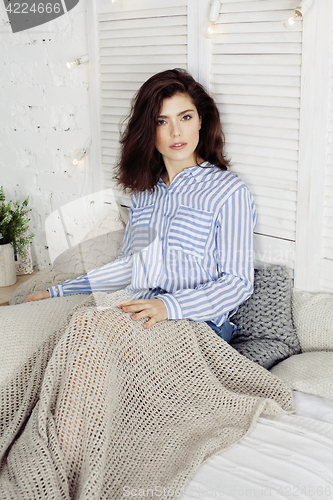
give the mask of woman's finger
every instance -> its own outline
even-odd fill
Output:
[[[136,312],[140,311],[145,308],[148,308],[149,306],[150,305],[143,306],[145,305],[136,304],[138,305],[134,305],[122,306],[122,310],[125,312]]]
[[[146,328],[148,328],[152,326],[156,323],[159,321],[157,321],[153,318],[150,318],[148,322],[147,322],[142,325]]]
[[[132,301],[128,301],[118,304],[117,307],[119,308],[130,307],[134,305],[138,305],[143,304],[151,300],[149,299],[139,299],[137,300]]]
[[[135,301],[128,301],[124,303],[119,304],[116,306],[124,311],[122,312],[126,312],[135,313],[131,315],[131,319],[138,320],[146,317],[150,318],[148,322],[144,323],[145,328],[149,327],[158,322],[163,320],[168,319],[168,314],[167,309],[164,302],[160,299],[139,299]]]
[[[145,299],[140,299],[137,301],[133,301],[125,303],[119,304],[117,307],[122,309],[125,312],[137,312],[142,311],[142,310],[151,308],[154,303],[155,298],[154,300],[150,299],[144,300]]]
[[[146,310],[138,312],[134,313],[136,314],[131,315],[131,319],[136,320],[138,320],[147,317],[152,317],[150,316],[154,315],[153,311],[146,309]]]
[[[39,292],[29,295],[25,302],[36,301],[46,299],[50,297],[50,294],[48,290],[40,292]]]

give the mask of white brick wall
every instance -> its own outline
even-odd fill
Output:
[[[88,53],[86,19],[86,0],[80,0],[77,6],[66,15],[44,25],[18,33],[13,34],[7,24],[8,20],[3,2],[0,2],[0,185],[3,185],[8,199],[22,200],[29,194],[31,213],[31,229],[35,234],[32,252],[35,268],[40,269],[47,267],[50,261],[46,246],[45,221],[49,214],[61,206],[77,198],[89,190],[89,177],[85,177],[82,169],[75,170],[71,164],[72,152],[85,146],[90,136],[89,101],[89,81],[87,64],[68,70],[65,62]],[[89,162],[86,158],[86,170],[89,170]]]

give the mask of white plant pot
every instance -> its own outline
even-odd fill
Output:
[[[12,285],[16,283],[17,279],[16,274],[16,270],[14,254],[14,250],[11,244],[6,244],[4,245],[0,245],[0,287],[4,287]]]

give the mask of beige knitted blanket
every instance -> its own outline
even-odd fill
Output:
[[[109,295],[100,293],[87,297],[83,305],[78,304],[69,321],[59,315],[57,324],[62,326],[51,333],[24,365],[1,388],[0,499],[119,499],[136,496],[151,498],[181,499],[183,487],[202,463],[211,456],[231,446],[252,430],[260,414],[273,415],[293,412],[295,408],[291,392],[284,383],[263,368],[248,360],[219,338],[205,323],[186,320],[173,320],[161,322],[148,329],[143,328],[144,319],[136,322],[114,305],[130,297],[122,291]],[[35,318],[36,330],[48,317],[58,298],[10,307],[12,311]]]

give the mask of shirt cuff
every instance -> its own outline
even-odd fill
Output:
[[[55,285],[57,286],[49,287],[48,290],[50,292],[50,296],[51,298],[56,297],[60,297],[64,296],[63,290],[61,285]]]
[[[176,298],[171,294],[161,294],[154,297],[157,299],[161,299],[165,303],[168,313],[168,319],[183,319],[183,315],[181,307]]]

